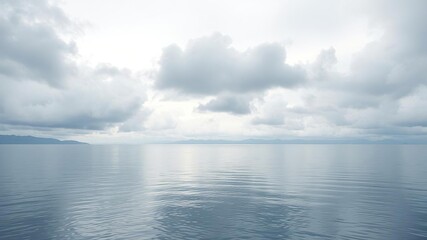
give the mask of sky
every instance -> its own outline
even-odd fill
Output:
[[[0,0],[0,134],[28,135],[78,140],[95,144],[114,143],[143,143],[203,139],[240,140],[244,139],[327,140],[346,141],[350,140],[427,142],[427,14],[427,1],[421,0],[398,1],[394,0],[327,0],[323,1],[309,0],[294,1],[286,0],[184,0],[180,1],[166,0],[152,1],[130,0]]]

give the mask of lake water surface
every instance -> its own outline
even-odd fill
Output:
[[[423,145],[231,145],[153,145],[131,146],[57,145],[0,145],[0,239],[219,239],[427,239],[427,146]]]

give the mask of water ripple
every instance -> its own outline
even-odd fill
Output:
[[[181,145],[153,145],[141,146],[0,146],[0,239],[220,239],[423,239],[427,237],[427,164],[425,160],[427,149],[423,146],[348,146],[220,145],[201,146]]]

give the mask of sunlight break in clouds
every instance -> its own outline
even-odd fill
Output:
[[[348,1],[341,0],[315,1],[208,1],[204,2],[188,0],[178,4],[173,1],[59,1],[1,0],[0,6],[0,134],[54,136],[98,143],[118,142],[134,143],[197,139],[335,139],[426,141],[427,116],[424,110],[427,104],[427,36],[426,1],[419,0],[401,1]]]

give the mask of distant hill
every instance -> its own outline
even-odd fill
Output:
[[[233,140],[227,140],[219,139],[215,140],[197,139],[190,139],[186,140],[171,142],[169,143],[176,144],[326,144],[349,143],[368,143],[365,141],[349,140],[339,140],[341,141],[333,140],[307,140],[295,139],[291,140],[273,139],[255,139]]]
[[[62,141],[57,139],[51,138],[42,138],[30,136],[26,136],[6,135],[0,135],[0,144],[88,144],[86,143],[70,140],[64,140]]]
[[[382,140],[376,141],[360,139],[292,139],[288,140],[278,139],[255,139],[233,140],[226,140],[218,139],[214,140],[198,139],[188,139],[190,140],[185,140],[170,142],[166,142],[169,144],[425,144],[425,142],[419,141],[410,141],[388,140]]]

